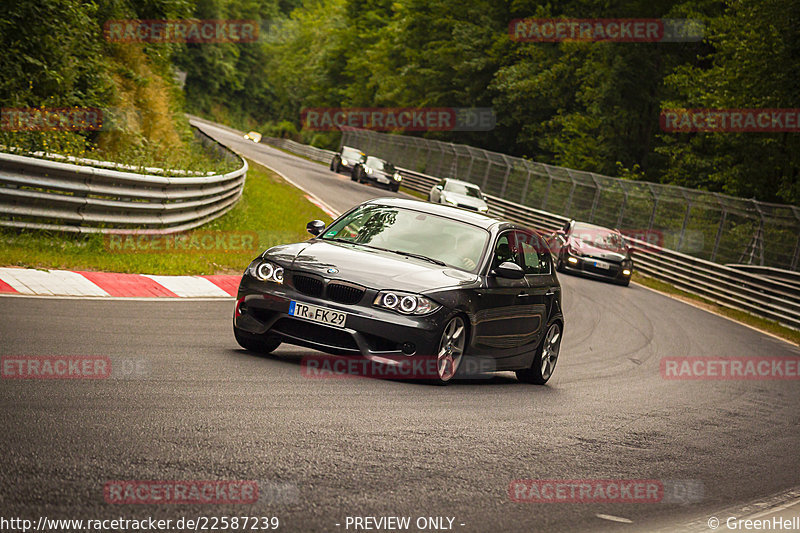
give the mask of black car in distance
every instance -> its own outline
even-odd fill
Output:
[[[368,156],[365,162],[357,164],[352,173],[351,178],[354,181],[363,182],[370,181],[382,185],[386,185],[391,191],[398,192],[402,178],[400,174],[390,162],[373,156]]]
[[[443,384],[451,380],[465,361],[487,370],[514,370],[521,381],[542,384],[549,380],[557,363],[564,326],[560,287],[548,248],[540,235],[521,226],[452,207],[405,199],[381,198],[356,206],[326,227],[322,221],[310,221],[307,230],[315,236],[308,241],[272,247],[247,266],[238,291],[233,327],[236,339],[244,349],[269,353],[285,342],[339,355],[352,355],[389,365],[405,365],[417,358],[435,358],[435,373],[428,378]]]
[[[633,251],[619,230],[571,220],[563,227],[554,233],[551,239],[557,256],[556,263],[558,271],[582,274],[586,276],[608,280],[624,286],[629,285],[633,269]]]
[[[337,173],[343,170],[347,170],[352,176],[352,172],[356,164],[366,162],[366,155],[355,147],[343,146],[340,151],[333,156],[330,166],[330,170]]]

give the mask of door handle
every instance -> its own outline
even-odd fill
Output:
[[[531,296],[526,292],[521,292],[516,296],[519,298],[520,298]]]
[[[549,289],[545,294],[545,296],[553,296],[555,293],[556,292],[551,289]]]

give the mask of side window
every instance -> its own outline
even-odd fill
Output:
[[[446,179],[442,179],[438,184],[440,186],[444,188],[444,187],[446,184]]]
[[[545,274],[550,274],[550,264],[548,256],[548,250],[546,244],[539,236],[528,233],[519,233],[520,237],[519,242],[523,260],[523,268],[526,275]]]
[[[504,262],[509,261],[520,265],[519,259],[517,242],[517,239],[513,237],[515,232],[508,232],[503,234],[499,237],[495,248],[494,257],[492,264],[493,268]]]

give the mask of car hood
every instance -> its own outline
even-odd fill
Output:
[[[312,273],[331,279],[344,280],[378,290],[384,289],[401,290],[420,293],[472,283],[478,280],[477,276],[461,270],[440,266],[388,252],[342,243],[313,240],[306,242],[272,248],[264,253],[264,257],[277,261],[291,270]],[[337,272],[329,272],[333,268]]]
[[[476,208],[483,207],[487,205],[485,201],[468,195],[445,191],[445,198],[449,199],[463,205],[471,206]]]

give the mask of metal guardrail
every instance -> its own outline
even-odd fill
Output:
[[[586,222],[638,231],[659,231],[665,238],[663,245],[673,250],[717,263],[746,263],[792,270],[800,270],[800,206],[769,203],[683,187],[614,177],[536,162],[474,147],[418,137],[344,128],[341,144],[357,147],[366,153],[392,161],[397,166],[435,176],[456,178],[478,185],[484,193],[550,212],[560,213]]]
[[[726,266],[753,274],[761,277],[770,279],[794,286],[800,290],[800,272],[761,266],[757,265],[739,264],[728,264]]]
[[[333,156],[336,152],[329,150],[317,148],[312,146],[299,143],[288,139],[269,137],[262,137],[261,142],[290,152],[294,154],[302,156],[315,161],[329,164]]]
[[[635,245],[634,261],[636,269],[647,275],[670,284],[684,291],[704,298],[724,306],[776,321],[791,328],[800,329],[800,288],[790,282],[772,279],[657,246],[632,238],[627,239]],[[491,215],[541,230],[551,231],[563,226],[570,218],[522,205],[491,194],[485,194]],[[334,152],[305,145],[284,139],[265,138],[261,141],[320,162],[329,163]],[[427,194],[440,178],[403,168],[398,168],[403,178],[402,185],[411,190]]]
[[[147,174],[109,168],[109,162],[99,162],[101,168],[23,156],[0,152],[0,226],[89,233],[170,233],[192,229],[220,216],[232,208],[241,195],[248,167],[246,162],[225,148],[224,153],[235,158],[242,163],[240,169],[220,175],[166,177],[153,174],[161,169],[147,169]],[[223,146],[200,133],[200,137],[207,145],[211,140],[219,151]]]

